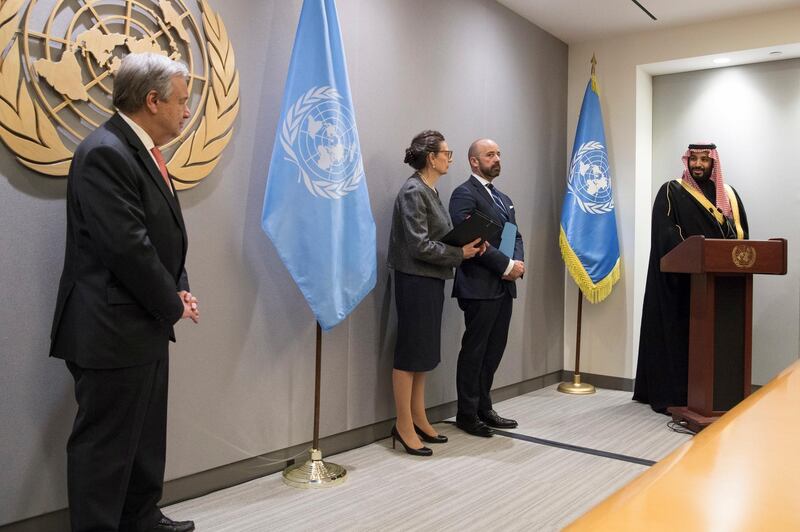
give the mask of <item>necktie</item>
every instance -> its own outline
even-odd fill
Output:
[[[493,184],[489,183],[486,186],[489,190],[491,196],[494,202],[497,206],[505,219],[508,220],[509,218],[508,212],[501,199]]]
[[[156,161],[161,174],[167,186],[168,190],[172,193],[172,186],[171,181],[168,174],[165,161],[162,154],[158,148],[154,146],[151,151]]]

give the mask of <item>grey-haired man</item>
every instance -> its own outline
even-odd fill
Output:
[[[175,339],[173,325],[183,317],[198,322],[197,300],[190,293],[185,268],[187,237],[179,203],[158,147],[177,137],[189,115],[186,66],[156,54],[132,54],[125,57],[115,77],[113,101],[119,112],[91,133],[76,149],[68,177],[66,250],[52,330],[50,356],[64,359],[74,379],[78,411],[67,446],[70,517],[73,531],[162,531],[185,532],[195,529],[192,521],[178,522],[166,518],[157,506],[162,494],[165,460],[169,341]]]

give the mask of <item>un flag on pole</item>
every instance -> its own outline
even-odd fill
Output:
[[[596,78],[593,73],[586,89],[580,113],[569,171],[567,188],[562,209],[559,243],[564,261],[570,274],[586,298],[594,304],[608,297],[620,276],[620,258],[608,157]]]
[[[281,258],[323,329],[327,330],[342,322],[376,284],[376,238],[351,97],[341,36],[334,0],[304,0],[297,29],[267,181],[262,217],[262,228],[273,242]]]

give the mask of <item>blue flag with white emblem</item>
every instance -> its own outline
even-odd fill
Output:
[[[321,327],[326,331],[341,322],[376,285],[376,238],[348,80],[344,52],[334,0],[305,0],[298,24],[267,181],[262,217],[262,228],[274,243],[279,255],[310,307]]]
[[[562,209],[559,240],[562,256],[569,272],[586,298],[594,304],[608,297],[620,276],[620,258],[610,171],[602,117],[596,79],[593,74],[585,92],[578,123],[569,170],[567,188]]]

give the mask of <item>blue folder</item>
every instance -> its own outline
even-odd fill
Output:
[[[499,250],[501,252],[509,258],[513,259],[514,253],[517,230],[517,226],[509,222],[506,222],[503,228]]]

